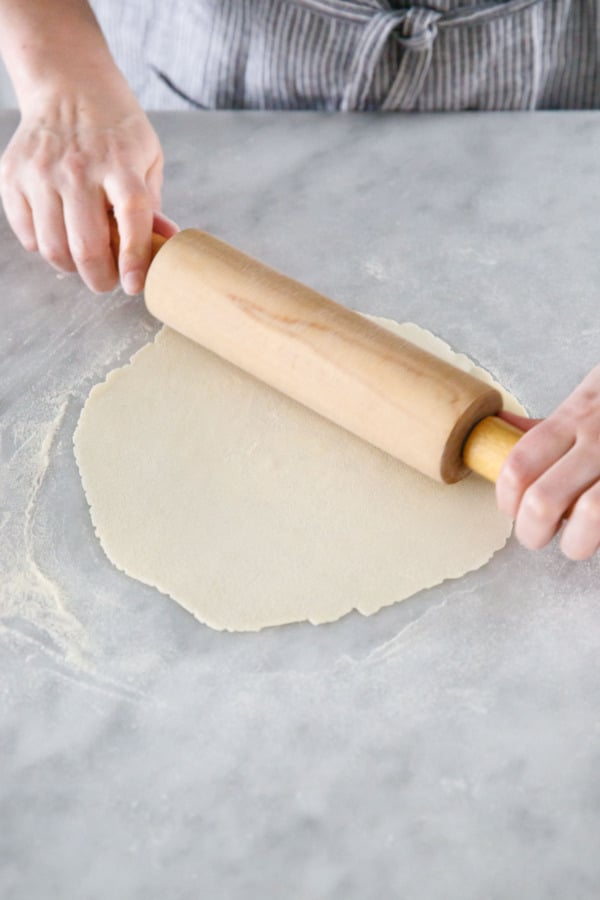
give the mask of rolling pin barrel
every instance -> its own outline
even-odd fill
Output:
[[[167,325],[363,439],[437,480],[454,483],[469,472],[462,458],[463,445],[476,424],[501,410],[502,398],[496,390],[303,285],[279,273],[204,232],[188,228],[168,240],[156,255],[147,274],[145,296],[149,311]]]

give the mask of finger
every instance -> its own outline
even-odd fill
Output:
[[[496,485],[496,495],[499,509],[506,514],[515,518],[524,493],[528,487],[556,462],[569,451],[574,442],[572,435],[558,426],[552,419],[548,419],[531,428],[518,442],[502,467]]]
[[[529,549],[539,549],[547,544],[558,530],[568,509],[600,476],[600,459],[596,454],[592,454],[585,448],[576,445],[554,464],[525,491],[518,509],[515,526],[515,533],[520,542]]]
[[[172,220],[160,212],[154,212],[153,223],[152,229],[154,233],[160,234],[165,237],[168,238],[172,236],[180,230],[179,226]]]
[[[79,273],[86,285],[94,292],[105,292],[114,288],[118,280],[117,269],[110,247],[106,200],[101,189],[72,191],[64,197],[64,217],[70,252]]]
[[[128,181],[107,182],[105,186],[108,199],[112,204],[120,235],[119,270],[121,281],[125,292],[132,295],[142,290],[146,274],[151,258],[151,238],[153,215],[151,197],[143,183],[132,176]]]
[[[534,419],[503,410],[498,415],[498,417],[503,419],[521,430],[525,432],[530,430],[536,425],[543,421],[542,419]]]
[[[152,206],[155,211],[160,210],[161,204],[161,198],[163,179],[163,160],[161,155],[155,161],[146,174],[146,185],[150,195]]]
[[[38,249],[31,207],[22,192],[16,188],[6,187],[3,191],[2,197],[5,213],[10,226],[20,242],[26,250],[34,252]]]
[[[563,553],[572,560],[585,560],[594,554],[600,545],[600,483],[597,482],[578,499],[564,529],[560,543]]]
[[[35,194],[28,198],[32,212],[38,248],[41,256],[57,270],[70,272],[75,271],[76,267],[70,253],[65,226],[62,201],[58,193],[46,185],[38,189]]]

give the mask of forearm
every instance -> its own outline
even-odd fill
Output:
[[[38,91],[46,89],[51,81],[53,89],[65,81],[72,88],[80,77],[88,82],[95,71],[104,80],[108,77],[121,77],[113,61],[103,35],[92,10],[86,0],[0,0],[0,51],[14,86],[21,109]]]

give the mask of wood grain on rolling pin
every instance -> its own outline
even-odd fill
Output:
[[[294,280],[275,271],[204,232],[189,228],[169,239],[155,257],[147,277],[145,293],[148,310],[171,327],[343,427],[433,478],[451,483],[469,472],[461,457],[462,446],[476,422],[501,410],[502,398],[496,390]]]

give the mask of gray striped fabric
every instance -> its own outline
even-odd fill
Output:
[[[600,0],[434,0],[429,4],[375,0],[147,0],[94,0],[93,6],[119,64],[146,108],[217,108],[355,110],[502,110],[557,108],[591,108],[600,106]]]

